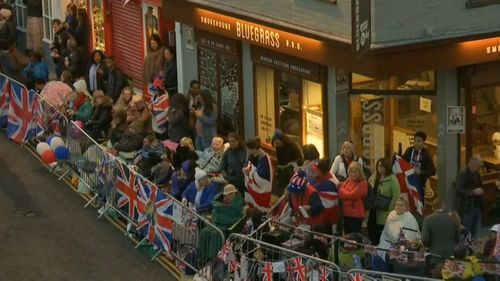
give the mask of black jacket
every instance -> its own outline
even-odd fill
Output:
[[[67,56],[69,60],[69,65],[67,68],[72,74],[74,79],[77,79],[84,76],[85,68],[85,61],[84,50],[80,47],[75,48],[77,49],[71,50],[70,50]],[[63,63],[64,65],[64,60]]]
[[[115,102],[117,101],[124,87],[126,86],[127,80],[123,73],[115,67],[113,70],[108,70],[105,81],[105,87],[106,91],[105,91],[107,96],[112,98],[114,103]]]
[[[114,146],[117,151],[126,152],[130,152],[137,151],[142,148],[143,141],[143,137],[141,134],[137,133],[132,134],[129,132],[125,132],[125,133],[118,143]]]
[[[99,67],[100,68],[104,70],[104,73],[102,74],[96,73],[97,85],[97,89],[100,90],[105,91],[105,78],[107,74],[106,73],[105,64],[103,63],[101,63]],[[91,63],[87,68],[85,74],[85,79],[87,86],[89,92],[91,93],[93,92],[90,88],[90,77],[89,73],[92,65]]]
[[[402,158],[412,164],[412,160],[411,158],[413,153],[414,159],[418,153],[421,173],[420,175],[420,183],[423,187],[427,181],[429,177],[435,175],[436,169],[432,160],[430,152],[424,146],[421,150],[419,154],[416,150],[414,153],[414,146],[407,148]]]
[[[479,172],[474,173],[470,171],[468,167],[467,167],[458,174],[456,183],[457,185],[457,208],[462,214],[467,212],[474,208],[482,208],[482,197],[473,194],[473,190],[480,187],[483,187],[482,181]]]
[[[27,16],[30,17],[37,17],[41,18],[42,16],[42,0],[28,0],[30,1],[26,1],[27,12]]]
[[[176,169],[180,169],[182,164],[185,160],[191,160],[195,161],[198,160],[198,156],[195,151],[191,151],[188,147],[182,146],[178,146],[173,156],[173,162],[174,166]]]
[[[16,29],[15,24],[12,17],[3,25],[3,26],[0,30],[0,51],[4,51],[9,50],[11,43],[15,42],[16,38]]]

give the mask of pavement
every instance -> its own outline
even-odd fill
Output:
[[[52,281],[65,280],[175,280],[158,262],[150,262],[146,254],[134,249],[134,244],[106,219],[97,220],[98,214],[94,208],[83,209],[84,202],[79,195],[49,172],[28,150],[7,139],[4,131],[0,131],[0,281],[48,280]]]

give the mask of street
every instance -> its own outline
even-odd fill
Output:
[[[98,214],[94,208],[83,209],[84,201],[73,191],[55,177],[24,148],[7,139],[3,130],[0,134],[0,281],[49,280],[174,280],[165,269],[156,262],[150,262],[146,254],[134,249],[134,244],[106,219],[96,220]]]

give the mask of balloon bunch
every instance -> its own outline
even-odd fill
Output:
[[[69,151],[64,142],[62,138],[55,136],[47,138],[47,142],[41,142],[37,144],[36,149],[37,153],[41,156],[42,161],[47,164],[51,164],[57,161],[63,161],[69,159]]]

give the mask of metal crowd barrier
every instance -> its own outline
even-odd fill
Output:
[[[360,280],[373,281],[377,280],[398,281],[439,281],[440,279],[429,278],[425,277],[407,275],[392,273],[374,271],[358,269],[352,269],[347,272],[345,276],[346,276],[346,280]],[[354,279],[358,277],[360,279]]]
[[[326,272],[327,280],[343,280],[346,274],[342,272],[338,265],[330,261],[326,260],[294,250],[290,248],[281,247],[264,241],[240,234],[233,233],[228,238],[226,243],[230,243],[236,260],[238,261],[240,270],[239,277],[243,280],[262,280],[263,269],[263,264],[268,263],[273,263],[273,274],[278,275],[278,279],[274,278],[274,280],[286,280],[281,278],[287,278],[288,271],[292,266],[288,264],[294,260],[300,259],[300,264],[297,263],[293,265],[297,268],[303,267],[303,269],[310,274],[320,274],[320,272]],[[245,273],[240,269],[244,267]],[[306,279],[309,280],[316,280],[314,279]]]

